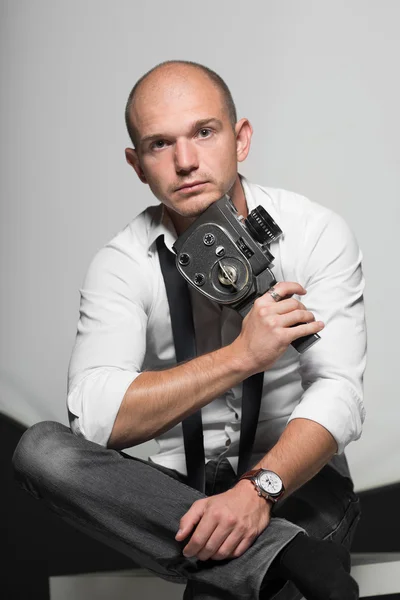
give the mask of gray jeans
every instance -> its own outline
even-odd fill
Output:
[[[336,457],[334,467],[328,464],[309,482],[274,508],[273,515],[269,525],[242,556],[235,559],[198,561],[195,557],[185,558],[181,552],[187,542],[177,542],[175,538],[180,519],[197,499],[205,497],[200,492],[187,486],[185,477],[177,472],[114,450],[110,450],[72,434],[68,428],[57,422],[43,422],[35,425],[25,432],[14,454],[13,463],[17,480],[28,491],[71,524],[126,555],[136,563],[165,579],[179,583],[187,582],[184,599],[209,600],[254,600],[259,599],[296,600],[302,597],[291,582],[268,580],[268,568],[281,549],[300,532],[305,531],[315,537],[334,540],[349,547],[360,514],[358,500],[354,492],[344,456]],[[207,462],[206,471],[206,495],[220,494],[235,484],[236,476],[228,460]]]

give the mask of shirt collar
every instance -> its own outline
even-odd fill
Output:
[[[173,252],[172,247],[178,237],[175,228],[169,215],[163,204],[160,204],[155,210],[150,229],[148,241],[148,251],[160,235],[164,235],[164,241],[168,249]],[[249,213],[260,204],[264,207],[278,225],[279,227],[279,216],[270,196],[263,188],[250,182],[246,177],[239,175],[245,196],[248,210]]]
[[[151,247],[159,236],[163,235],[165,244],[170,251],[173,252],[172,247],[178,237],[175,228],[171,219],[163,204],[160,204],[156,209],[151,224],[148,240],[148,250],[150,251]]]

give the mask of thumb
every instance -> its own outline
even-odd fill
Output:
[[[180,521],[179,529],[175,537],[176,540],[179,541],[183,540],[188,537],[194,528],[199,522],[204,514],[207,498],[194,502],[190,509],[184,514]]]

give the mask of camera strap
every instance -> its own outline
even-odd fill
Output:
[[[241,429],[239,447],[239,456],[237,473],[238,477],[245,473],[251,467],[250,463],[259,416],[262,394],[264,376],[264,372],[253,374],[243,381],[242,396],[242,412]]]
[[[180,274],[176,267],[174,255],[165,245],[163,236],[159,236],[156,241],[159,258],[167,294],[177,363],[183,362],[196,357],[196,347],[192,308],[188,284]],[[188,485],[204,493],[205,487],[205,468],[203,432],[201,411],[200,409],[182,421],[185,454],[188,477]]]
[[[191,301],[188,284],[176,268],[175,256],[165,245],[163,236],[159,236],[156,241],[157,248],[168,300],[177,364],[189,360],[196,356],[196,343]],[[238,477],[248,470],[251,457],[258,422],[262,393],[264,372],[260,372],[243,381],[242,404],[242,416],[239,448]],[[204,493],[205,489],[205,461],[203,431],[201,412],[200,409],[182,421],[182,425],[188,478],[188,485]]]

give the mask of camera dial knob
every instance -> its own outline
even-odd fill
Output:
[[[189,254],[185,253],[181,253],[179,256],[179,264],[183,266],[187,266],[190,262],[190,258]]]
[[[219,261],[218,278],[221,284],[225,286],[232,286],[237,289],[236,283],[238,278],[238,274],[236,268],[231,265],[227,264],[224,265],[223,261]]]
[[[215,235],[209,232],[203,236],[203,241],[205,245],[209,246],[213,245],[215,241]]]
[[[196,286],[200,286],[204,285],[206,279],[204,274],[202,273],[195,273],[193,280]]]

